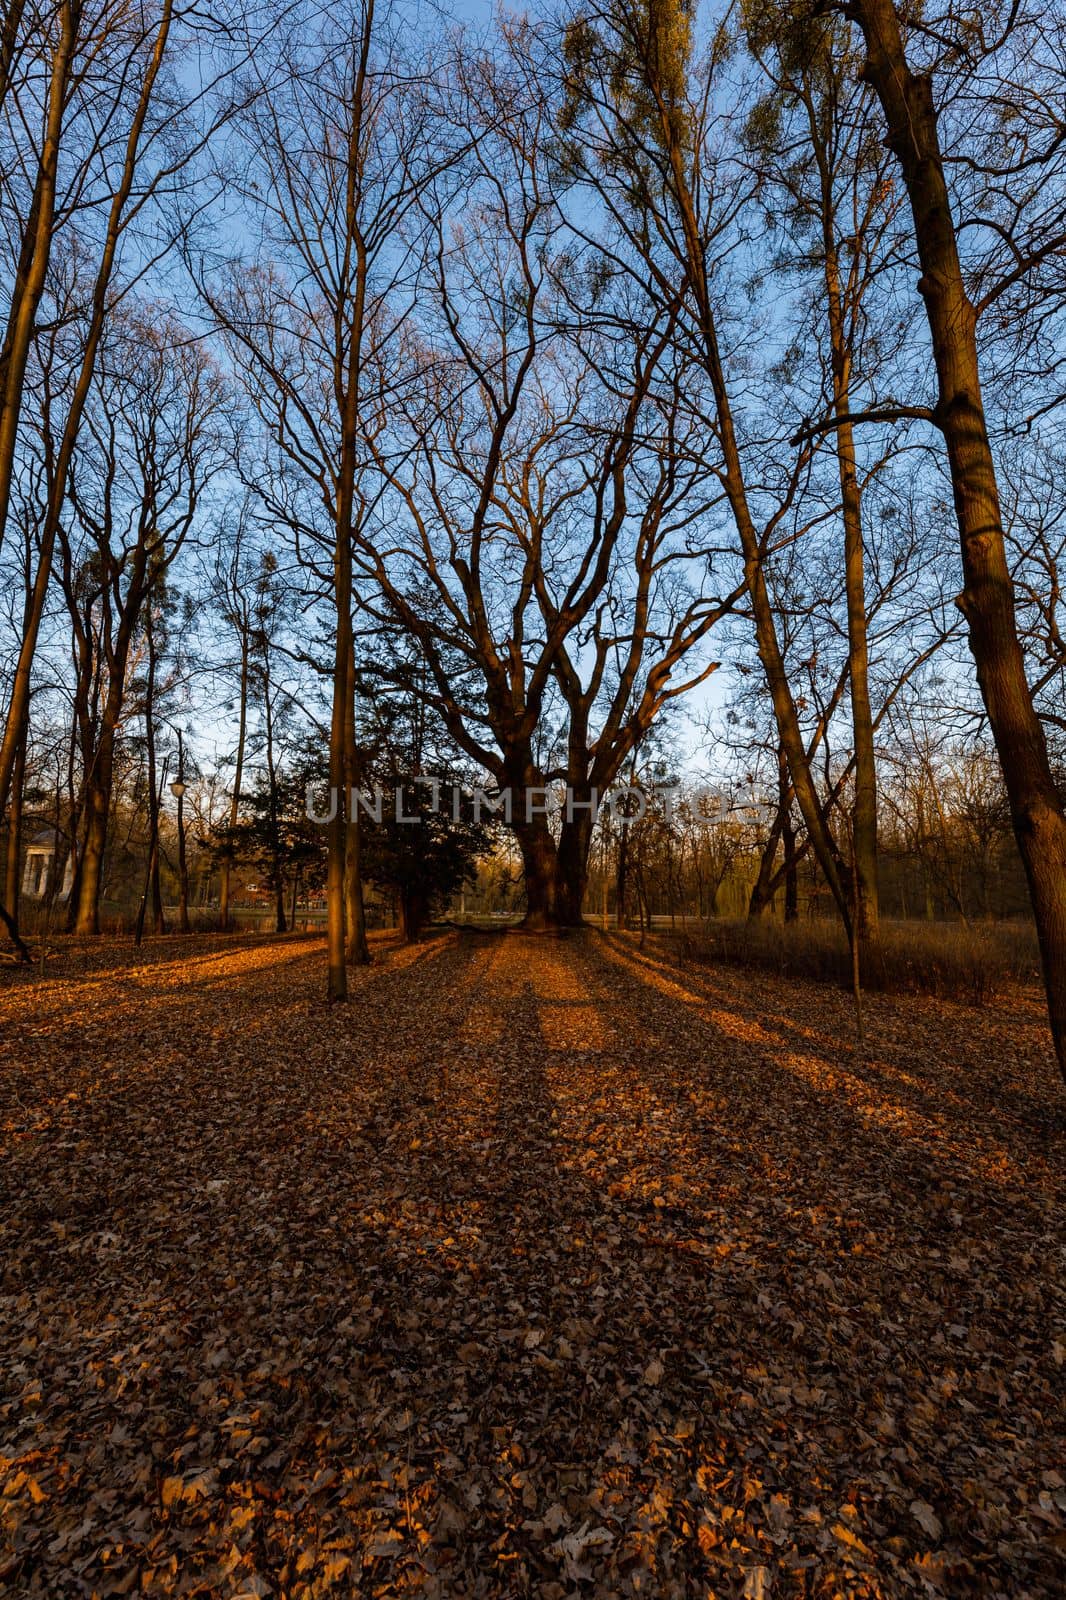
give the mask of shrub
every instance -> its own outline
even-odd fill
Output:
[[[984,1004],[1014,985],[1039,981],[1039,958],[1035,931],[1029,923],[971,924],[935,922],[883,922],[880,962],[870,962],[862,980],[865,989],[904,993],[921,993]],[[766,969],[776,974],[852,986],[851,951],[841,927],[836,921],[815,920],[786,924],[771,919],[713,922],[681,942],[684,955],[693,961],[717,961]]]

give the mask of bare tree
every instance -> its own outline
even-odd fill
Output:
[[[172,56],[197,33],[196,9],[165,0],[143,13],[101,1],[92,11],[77,0],[66,0],[58,7],[59,39],[50,56],[48,125],[34,167],[29,217],[14,278],[0,437],[0,518],[5,518],[23,398],[26,364],[53,251],[56,174],[61,136],[76,148],[69,206],[87,220],[76,249],[69,254],[85,284],[81,334],[40,532],[38,564],[12,682],[0,751],[0,814],[5,809],[28,714],[33,664],[49,589],[53,559],[74,454],[107,322],[117,303],[148,265],[134,227],[164,195],[173,195],[176,180],[203,145],[208,133],[185,123],[190,101],[163,92]],[[76,53],[90,99],[102,90],[95,73],[102,73],[104,99],[79,117],[72,116],[68,91]],[[173,225],[181,230],[180,206]],[[191,97],[202,104],[203,91]]]
[[[690,342],[709,383],[712,399],[711,423],[719,458],[713,469],[721,484],[738,537],[757,647],[795,795],[811,844],[850,938],[853,918],[846,872],[807,759],[800,719],[780,643],[766,569],[766,555],[790,515],[809,465],[810,450],[805,444],[780,473],[768,515],[757,517],[720,334],[720,297],[714,272],[724,267],[736,212],[748,199],[748,181],[734,182],[715,160],[716,123],[711,95],[719,62],[714,52],[690,82],[691,22],[687,8],[674,4],[647,6],[640,0],[611,0],[583,9],[566,29],[563,50],[570,101],[568,123],[574,155],[612,217],[641,271],[671,297],[683,288]]]
[[[236,636],[237,735],[233,758],[234,769],[228,804],[228,826],[221,845],[219,923],[224,932],[230,928],[230,894],[235,834],[239,818],[245,767],[252,674],[254,580],[245,540],[249,521],[247,501],[241,508],[234,528],[232,547],[217,551],[212,586],[225,626]]]
[[[527,58],[525,31],[519,27],[502,57],[470,53],[455,68],[464,120],[476,135],[461,168],[426,192],[425,308],[406,344],[404,435],[375,444],[389,487],[385,517],[358,545],[361,567],[379,588],[383,617],[401,624],[419,644],[428,667],[427,697],[459,746],[489,773],[510,804],[510,821],[522,852],[529,926],[579,923],[587,878],[594,809],[663,707],[713,672],[704,647],[710,632],[735,601],[739,583],[716,570],[717,534],[691,415],[681,400],[693,369],[672,343],[677,304],[635,308],[628,283],[617,293],[599,281],[557,202],[552,105]],[[554,782],[565,785],[568,800],[556,834],[546,814],[545,794]]]
[[[403,319],[407,256],[401,225],[412,208],[429,152],[418,84],[422,73],[407,60],[399,12],[380,0],[306,17],[304,33],[278,45],[277,57],[257,56],[260,94],[239,127],[247,162],[242,189],[259,237],[253,262],[242,262],[223,285],[200,276],[204,294],[240,367],[278,470],[260,481],[270,514],[285,526],[329,593],[335,615],[329,762],[330,786],[337,800],[330,831],[327,883],[329,999],[347,999],[346,961],[368,960],[358,865],[359,833],[353,798],[356,784],[352,549],[375,496],[362,437],[368,409],[380,408],[380,394],[367,395],[365,373],[385,361]]]
[[[762,67],[770,86],[749,113],[746,133],[759,163],[759,174],[784,201],[784,254],[801,277],[806,266],[820,275],[822,309],[816,336],[817,365],[829,379],[815,401],[834,421],[824,437],[834,442],[843,536],[848,653],[848,682],[853,748],[853,802],[849,835],[853,839],[856,935],[864,954],[875,958],[878,937],[877,782],[871,686],[864,521],[864,476],[872,476],[876,463],[864,472],[850,415],[863,407],[860,390],[873,402],[877,362],[884,363],[886,311],[898,316],[893,298],[880,294],[880,316],[873,302],[896,249],[899,202],[889,173],[891,158],[875,135],[873,95],[859,78],[846,24],[813,22],[770,5],[747,7],[744,14],[747,46]]]
[[[217,369],[182,327],[160,307],[128,307],[109,322],[71,470],[69,497],[82,544],[75,549],[73,529],[60,524],[64,592],[83,660],[96,656],[103,670],[99,715],[83,742],[85,833],[80,857],[74,927],[79,934],[98,934],[101,877],[111,804],[115,746],[123,716],[134,646],[150,621],[151,591],[161,583],[194,527],[205,489],[233,454],[226,427],[228,398]],[[84,621],[87,581],[97,597]],[[78,715],[87,724],[88,712],[79,695]]]
[[[1066,816],[1050,765],[1044,732],[1027,679],[1005,542],[997,476],[985,414],[978,346],[978,317],[1066,242],[1066,236],[1046,239],[1020,258],[974,304],[965,280],[939,136],[933,74],[924,64],[915,71],[894,0],[855,0],[849,11],[861,29],[866,49],[865,74],[881,102],[891,148],[899,164],[909,200],[922,275],[919,284],[928,322],[937,382],[936,424],[943,435],[951,472],[965,583],[957,602],[966,619],[979,684],[1003,770],[1015,833],[1027,874],[1040,944],[1051,1025],[1060,1067],[1066,1077]],[[965,52],[971,43],[949,12],[943,23],[956,48]]]

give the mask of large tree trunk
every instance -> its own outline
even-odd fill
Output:
[[[892,0],[855,0],[853,12],[862,27],[867,49],[865,75],[879,97],[887,122],[889,143],[900,164],[911,207],[922,273],[919,284],[930,328],[938,385],[936,418],[947,443],[965,583],[957,602],[967,621],[978,680],[1000,758],[1016,836],[1026,872],[1039,938],[1051,1026],[1060,1068],[1066,1077],[1066,817],[1052,774],[1042,725],[1033,705],[1016,624],[1014,592],[1007,561],[995,469],[985,421],[977,349],[975,312],[965,290],[944,170],[930,78],[913,74],[907,63],[899,20]]]
[[[559,883],[557,846],[545,818],[534,818],[533,822],[516,821],[513,826],[522,856],[526,901],[526,912],[522,925],[533,930],[553,928],[559,926],[559,913],[557,899]]]
[[[593,822],[588,814],[578,812],[572,820],[563,822],[557,844],[545,817],[534,816],[532,822],[516,819],[512,825],[522,854],[527,907],[523,925],[531,929],[580,927],[583,921],[582,910],[588,879],[588,864]]]
[[[0,35],[0,106],[2,106],[11,82],[12,70],[19,53],[20,33],[25,5],[25,0],[11,0]]]
[[[405,887],[401,892],[399,898],[399,921],[401,936],[404,942],[411,943],[417,940],[425,926],[428,915],[428,907],[423,894],[415,888]]]
[[[111,799],[113,764],[114,728],[107,714],[101,730],[92,771],[86,776],[84,802],[87,818],[84,843],[79,863],[74,932],[80,935],[99,935],[99,902]],[[154,784],[154,756],[149,781],[150,789]]]
[[[123,703],[128,651],[132,630],[124,624],[116,649],[109,664],[110,680],[95,742],[91,739],[91,726],[87,707],[84,714],[85,729],[82,740],[84,773],[80,808],[85,816],[85,835],[71,891],[74,932],[81,935],[99,935],[99,903],[112,797],[115,742]],[[154,652],[150,652],[148,690],[146,698],[146,720],[151,724],[154,681]],[[150,736],[150,789],[154,789],[154,729]]]
[[[583,905],[588,882],[589,858],[593,827],[590,813],[576,810],[573,820],[563,820],[557,852],[557,887],[556,896],[557,918],[562,926],[580,927],[583,922]],[[579,800],[586,798],[583,794],[578,796]]]

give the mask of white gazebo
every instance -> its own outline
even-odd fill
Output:
[[[39,900],[46,898],[53,883],[59,844],[61,837],[54,828],[44,828],[34,835],[27,846],[22,887],[22,893],[29,898]],[[62,900],[68,898],[72,885],[73,870],[71,857],[67,854],[62,881],[55,899]]]

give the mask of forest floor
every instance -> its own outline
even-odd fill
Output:
[[[408,950],[381,938],[345,1009],[324,1006],[324,946],[313,938],[165,941],[69,950],[42,973],[6,971],[0,991],[0,1371],[0,1594],[66,1600],[82,1595],[570,1597],[1050,1596],[1066,1592],[1061,1241],[1064,1103],[1037,994],[980,1011],[930,1000],[870,999],[865,1050],[855,1052],[849,997],[834,990],[721,968],[679,966],[662,943],[588,932],[568,939],[441,933]]]

